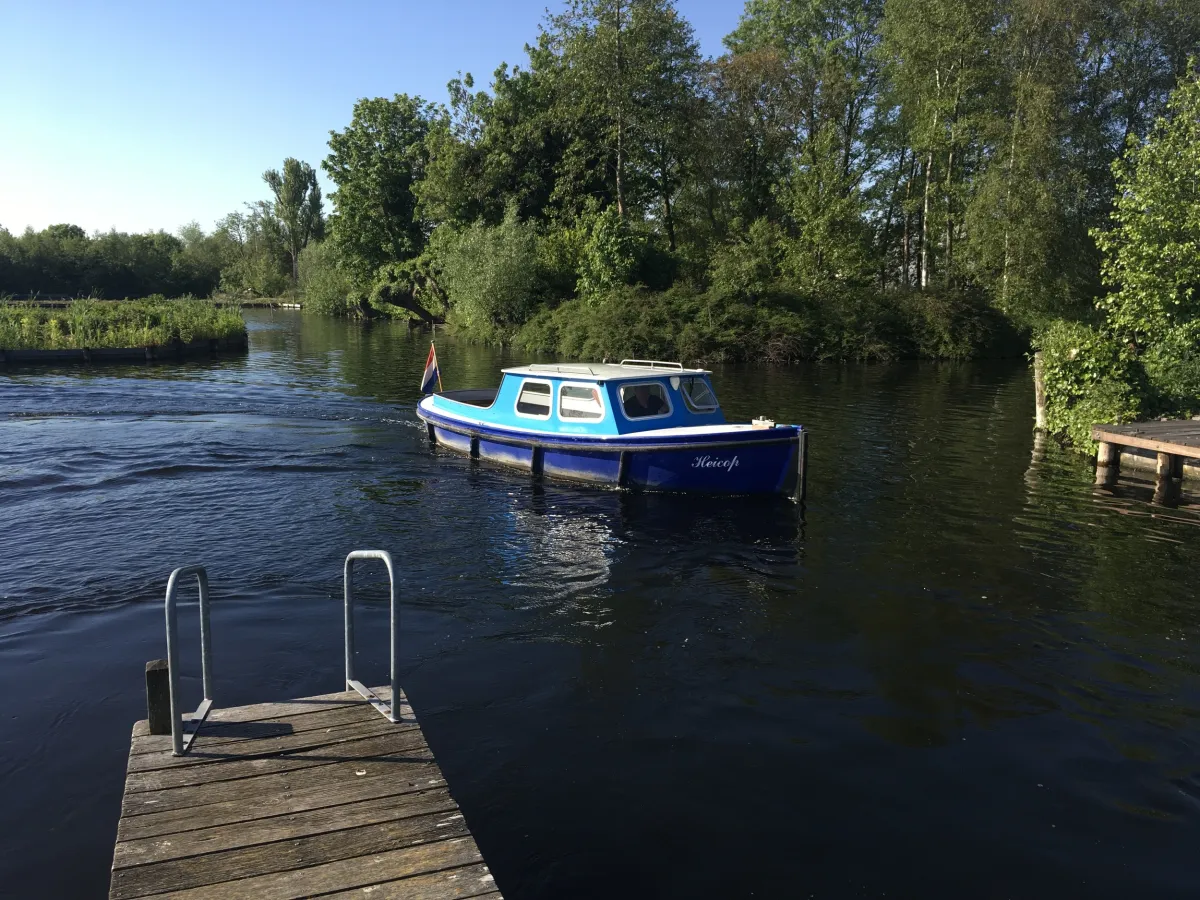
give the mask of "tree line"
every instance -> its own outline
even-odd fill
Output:
[[[750,0],[718,59],[702,57],[692,28],[671,0],[568,0],[560,12],[547,15],[519,65],[501,65],[483,88],[467,73],[451,81],[444,104],[405,94],[359,100],[345,129],[331,132],[324,169],[336,187],[327,223],[311,168],[291,159],[267,199],[223,221],[211,236],[156,237],[181,274],[204,258],[209,281],[227,290],[274,293],[298,283],[309,309],[352,316],[394,315],[449,322],[472,337],[563,355],[652,355],[688,359],[959,357],[1017,348],[1060,321],[1094,326],[1112,286],[1103,237],[1117,228],[1120,160],[1149,136],[1200,47],[1195,0]],[[0,248],[42,238],[0,236]]]
[[[1187,0],[750,0],[719,59],[702,58],[691,26],[669,0],[571,0],[561,13],[548,15],[520,66],[501,66],[484,90],[468,74],[451,82],[444,106],[406,95],[358,101],[349,127],[332,134],[325,169],[336,186],[326,245],[310,250],[309,300],[330,311],[443,317],[475,336],[558,353],[652,352],[703,358],[965,356],[1007,337],[1027,335],[1057,319],[1087,320],[1105,289],[1099,234],[1108,230],[1117,186],[1113,166],[1127,146],[1146,136],[1200,44],[1200,20]]]
[[[268,170],[262,177],[273,198],[247,204],[244,211],[227,214],[208,234],[194,221],[173,235],[163,231],[135,234],[113,231],[88,235],[80,226],[58,223],[40,231],[28,229],[19,237],[0,227],[0,295],[117,298],[190,295],[206,297],[217,292],[238,296],[277,297],[296,286],[300,254],[306,245],[323,237],[325,221],[322,197],[313,168],[289,157],[280,170]]]

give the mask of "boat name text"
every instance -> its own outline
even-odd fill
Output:
[[[738,455],[735,455],[730,458],[720,458],[707,455],[696,457],[692,467],[699,469],[723,468],[730,472],[739,465]]]

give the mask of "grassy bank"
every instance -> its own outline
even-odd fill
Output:
[[[188,298],[174,299],[155,296],[140,300],[108,301],[78,300],[61,309],[46,309],[18,303],[0,304],[0,350],[52,350],[130,348],[168,345],[176,341],[187,343],[196,340],[233,338],[245,333],[245,325],[239,310],[219,307],[209,301]]]

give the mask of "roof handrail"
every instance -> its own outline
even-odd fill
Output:
[[[654,360],[624,359],[619,363],[623,367],[627,367],[648,368],[652,369],[659,368],[682,371],[684,367],[681,363],[677,362]]]
[[[551,372],[567,372],[584,373],[590,375],[595,374],[590,366],[582,365],[535,364],[531,364],[527,367],[531,370]]]

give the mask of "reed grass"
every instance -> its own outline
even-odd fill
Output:
[[[169,345],[176,341],[187,343],[195,340],[232,338],[244,334],[245,326],[239,309],[218,307],[210,301],[191,298],[168,299],[158,295],[144,299],[116,301],[76,300],[62,309],[49,309],[21,303],[0,303],[0,350],[43,350],[131,348]]]

